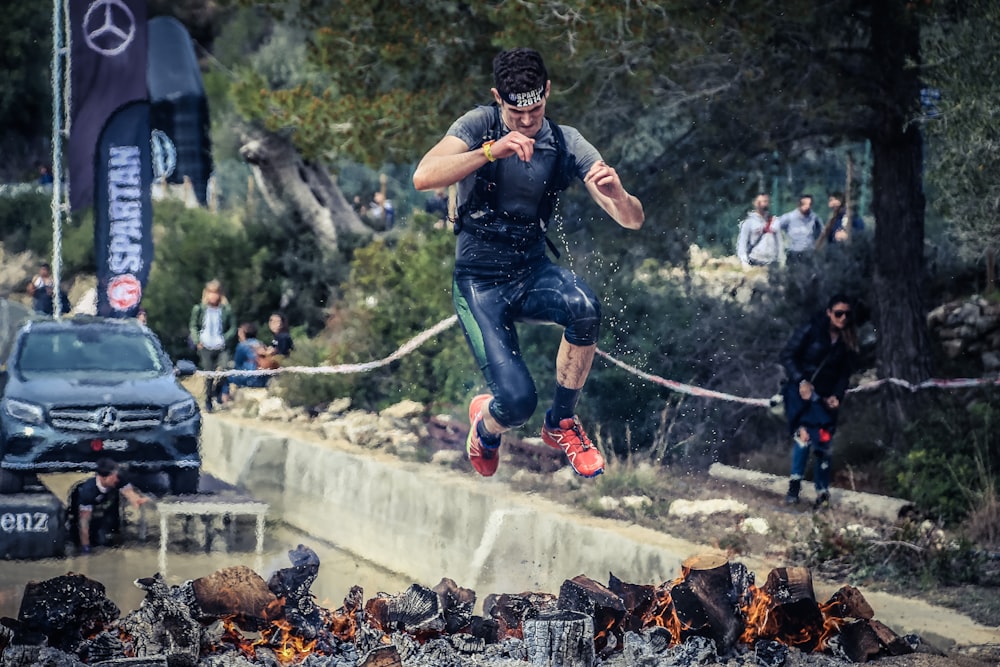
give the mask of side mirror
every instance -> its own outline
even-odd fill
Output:
[[[194,375],[197,371],[197,367],[195,363],[186,359],[181,359],[176,362],[175,367],[175,375],[179,377],[186,377]]]

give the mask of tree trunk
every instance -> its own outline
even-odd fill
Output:
[[[920,84],[915,63],[919,63],[919,26],[916,17],[903,0],[871,3],[873,57],[880,96],[871,103],[878,116],[871,140],[873,155],[873,211],[876,217],[874,286],[877,338],[877,366],[880,377],[919,382],[930,377],[930,341],[927,329],[922,291],[924,276],[924,243],[923,142],[919,127],[912,121],[918,109]],[[891,385],[883,392],[888,444],[899,445],[902,428],[914,414],[915,404],[912,393]]]
[[[257,184],[265,201],[274,213],[282,213],[287,205],[308,225],[325,255],[337,251],[339,235],[345,233],[368,237],[374,232],[359,218],[326,170],[320,165],[305,162],[288,139],[256,128],[245,132],[240,153],[251,166]]]

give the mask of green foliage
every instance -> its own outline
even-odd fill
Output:
[[[1000,30],[1000,6],[989,0],[969,0],[944,20],[927,26],[924,35],[929,93],[939,93],[940,99],[929,98],[922,111],[930,145],[927,175],[935,194],[930,204],[945,216],[964,256],[978,260],[987,249],[996,250],[1000,231],[1000,210],[997,203],[1000,198],[1000,183],[996,180],[997,153],[1000,142],[1000,93],[984,73],[995,71],[1000,67],[1000,49],[995,40],[984,40],[980,37]]]
[[[411,225],[392,236],[377,240],[355,252],[349,280],[342,285],[342,296],[333,306],[322,346],[308,348],[309,359],[329,364],[363,363],[385,358],[423,329],[453,315],[450,292],[454,237],[448,231],[433,229],[431,217],[419,213]],[[315,405],[349,393],[356,406],[375,409],[405,398],[431,404],[451,404],[462,401],[472,388],[481,382],[459,329],[455,325],[413,352],[386,366],[354,375],[342,376],[302,376],[285,380],[286,395],[292,403]]]
[[[221,281],[229,299],[236,307],[239,320],[241,285],[253,285],[253,252],[248,243],[244,230],[236,220],[201,209],[189,209],[176,200],[162,200],[154,208],[154,260],[143,298],[151,326],[160,336],[171,354],[177,356],[185,353],[191,307],[200,300],[203,286],[207,281],[217,278]]]
[[[0,69],[4,74],[0,79],[0,125],[3,129],[0,147],[15,138],[30,142],[37,136],[47,136],[51,121],[51,91],[48,74],[51,57],[51,26],[52,4],[43,2],[5,3],[4,10],[0,16],[0,30],[4,36],[0,43]],[[21,172],[32,180],[37,177],[33,164],[6,164],[1,168],[5,172],[14,172],[19,166]]]
[[[41,257],[49,257],[52,241],[52,224],[51,193],[40,192],[27,192],[11,196],[0,196],[0,235],[7,251],[17,253],[29,250]]]
[[[886,461],[896,480],[896,493],[911,499],[924,511],[950,524],[960,521],[979,506],[979,500],[993,498],[1000,489],[1000,478],[994,470],[1000,459],[1000,438],[996,426],[1000,418],[1000,412],[987,396],[948,394],[939,398],[939,408],[926,413],[908,429],[906,434],[911,443],[910,448],[902,457]]]

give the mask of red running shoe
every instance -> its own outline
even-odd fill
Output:
[[[499,460],[499,445],[495,447],[484,445],[478,435],[477,428],[493,396],[484,393],[473,398],[469,407],[470,430],[467,438],[466,449],[470,462],[477,473],[485,477],[491,476],[497,471]]]
[[[605,464],[604,458],[598,450],[590,441],[578,419],[574,417],[560,420],[558,429],[549,427],[547,420],[543,423],[541,435],[544,442],[554,448],[564,451],[571,465],[576,473],[587,478],[595,477],[603,472]]]

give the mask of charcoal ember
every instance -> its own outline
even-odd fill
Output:
[[[608,588],[582,574],[572,579],[564,581],[560,589],[557,605],[558,609],[579,612],[592,617],[595,650],[602,655],[613,651],[623,643],[624,635],[623,621],[626,615],[626,608],[622,599]]]
[[[37,652],[33,662],[29,663],[13,663],[8,661],[6,651],[3,657],[3,662],[4,666],[17,664],[26,666],[30,664],[34,667],[84,667],[84,663],[79,660],[77,656],[52,647],[40,647]]]
[[[737,606],[744,607],[749,603],[751,595],[752,588],[755,584],[755,574],[746,567],[743,563],[735,562],[730,562],[729,565],[731,577],[732,588],[736,595]]]
[[[623,602],[626,612],[622,625],[625,630],[636,632],[641,631],[643,624],[643,618],[652,605],[654,594],[654,587],[650,585],[643,585],[627,583],[619,579],[612,573],[609,578],[608,589],[620,598]]]
[[[306,639],[314,639],[322,627],[321,611],[315,603],[315,598],[311,591],[311,587],[318,575],[320,563],[318,555],[310,548],[300,544],[297,548],[287,552],[293,567],[280,569],[274,573],[267,583],[268,588],[276,597],[284,600],[283,610],[285,619],[291,624],[296,633]]]
[[[273,620],[281,617],[279,601],[261,577],[249,567],[241,565],[221,569],[209,576],[193,580],[191,584],[201,614],[211,618],[231,618],[241,629],[249,631],[258,631],[270,626]]]
[[[494,644],[498,642],[499,624],[495,619],[489,618],[485,618],[478,616],[474,616],[471,620],[466,629],[469,634],[478,639],[482,639],[487,644]]]
[[[473,636],[465,633],[459,633],[457,634],[449,635],[448,639],[454,649],[459,652],[468,654],[477,653],[481,653],[486,649],[486,644],[485,640]]]
[[[392,645],[396,647],[400,659],[405,662],[411,659],[419,650],[419,644],[416,639],[406,633],[398,632],[393,632],[390,638]]]
[[[124,657],[125,655],[124,644],[119,636],[115,633],[104,631],[91,639],[87,640],[81,648],[79,654],[84,657],[88,663],[96,663]]]
[[[402,662],[395,647],[382,645],[375,648],[368,652],[359,664],[359,667],[402,667]]]
[[[788,657],[788,653],[789,649],[787,645],[773,640],[756,641],[753,648],[754,652],[754,664],[760,667],[783,667]]]
[[[419,656],[419,664],[433,665],[435,667],[467,667],[469,658],[465,655],[458,652],[453,648],[449,641],[443,638],[436,638],[428,641],[420,647]]]
[[[361,622],[356,625],[354,636],[354,644],[357,649],[359,654],[363,656],[367,655],[377,648],[384,645],[385,633],[379,628],[372,625],[367,622]]]
[[[157,656],[122,658],[111,660],[93,664],[92,667],[169,667],[169,664],[165,656],[157,655]]]
[[[39,632],[47,636],[49,645],[74,654],[85,637],[99,633],[119,617],[120,610],[106,595],[105,587],[100,583],[78,574],[71,573],[40,582],[30,582],[26,585],[17,619],[25,630]]]
[[[701,636],[691,636],[681,643],[674,647],[667,653],[669,662],[665,663],[671,665],[704,665],[719,661],[714,640],[710,638]]]
[[[125,616],[118,625],[128,635],[133,653],[138,657],[161,655],[165,656],[170,667],[192,667],[198,663],[201,641],[201,625],[193,616],[181,593],[174,587],[168,586],[160,573],[153,577],[136,580],[135,585],[147,592],[139,608]]]
[[[545,661],[551,660],[556,664],[590,666],[595,664],[594,625],[593,618],[585,613],[569,610],[558,610],[541,613],[533,617],[525,617],[523,630],[524,640],[528,650],[529,661],[533,664],[550,664]]]
[[[433,589],[439,596],[442,606],[442,613],[445,620],[445,633],[456,633],[465,628],[471,621],[476,600],[476,595],[474,591],[458,586],[452,579],[444,578]]]
[[[654,654],[662,653],[668,650],[674,639],[671,632],[667,628],[660,626],[651,626],[643,630],[640,635],[649,645]]]
[[[330,632],[338,639],[342,641],[354,641],[357,627],[362,623],[365,616],[363,608],[364,596],[362,587],[352,586],[344,600],[344,604],[338,609],[332,612],[328,612],[325,620]]]
[[[520,594],[490,594],[484,600],[484,613],[498,622],[498,639],[513,637],[519,639],[523,639],[523,631],[522,624],[526,617],[544,612],[557,610],[558,598],[554,595],[547,593],[524,592]]]
[[[8,617],[0,618],[0,651],[8,645],[48,646],[48,638],[41,632],[31,630],[22,623],[16,619]]]
[[[413,583],[406,591],[396,595],[373,598],[365,605],[365,611],[373,621],[377,623],[383,632],[389,633],[400,630],[422,637],[431,637],[440,634],[446,626],[439,597],[435,590]]]
[[[840,618],[850,618],[868,620],[874,618],[874,612],[870,605],[859,590],[853,586],[845,585],[833,594],[824,607],[827,614]]]
[[[15,629],[11,626],[17,623],[15,619],[11,619],[8,617],[0,618],[0,653],[11,643],[15,635]],[[8,625],[9,622],[12,625]]]
[[[222,653],[215,653],[204,656],[199,663],[199,667],[260,667],[257,663],[252,662],[237,651],[229,651]]]
[[[11,644],[5,648],[0,658],[0,663],[5,667],[31,667],[37,664],[38,659],[43,649],[48,648],[42,644]]]
[[[348,656],[309,654],[302,662],[298,663],[298,667],[356,667],[358,660],[356,654]]]

